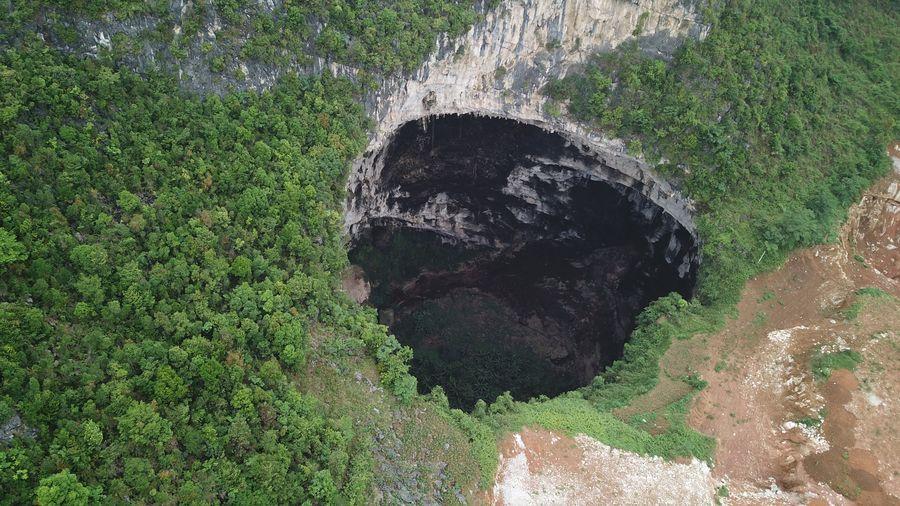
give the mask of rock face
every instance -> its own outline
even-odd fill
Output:
[[[17,437],[35,438],[37,435],[37,430],[26,426],[23,422],[18,414],[14,413],[10,418],[0,424],[0,443],[9,443]]]
[[[404,123],[442,114],[471,114],[512,119],[555,132],[617,174],[616,181],[637,188],[689,230],[693,230],[691,205],[668,182],[654,174],[645,163],[626,154],[623,144],[547,110],[541,90],[551,79],[563,76],[597,52],[610,51],[627,40],[635,40],[644,52],[668,59],[685,38],[703,38],[708,30],[689,0],[505,0],[492,7],[489,0],[479,0],[482,19],[460,38],[438,40],[438,50],[411,75],[385,77],[363,102],[375,122],[365,155],[355,162],[347,185],[353,197],[347,201],[345,224],[350,233],[378,203],[373,187],[381,175],[378,157]],[[107,51],[123,55],[122,63],[140,72],[167,67],[177,74],[182,87],[200,93],[224,93],[230,89],[267,90],[285,73],[317,74],[326,70],[333,74],[355,78],[356,69],[299,53],[289,64],[277,65],[230,59],[224,72],[212,71],[204,47],[212,47],[212,55],[222,52],[219,39],[225,27],[215,9],[205,9],[197,35],[188,40],[187,56],[176,58],[171,47],[145,35],[160,30],[181,34],[194,1],[172,0],[165,9],[172,24],[156,15],[138,15],[121,21],[109,15],[97,20],[73,19],[65,23],[77,36],[70,40],[45,27],[40,35],[60,50],[94,58]],[[264,10],[273,10],[282,0],[259,0]],[[248,33],[228,33],[235,43],[247,42]]]
[[[353,229],[350,259],[364,269],[372,284],[371,301],[380,311],[381,319],[404,344],[416,350],[411,370],[425,391],[442,384],[452,406],[469,410],[478,398],[491,399],[508,390],[518,399],[558,394],[586,384],[604,367],[620,356],[637,314],[649,301],[675,290],[689,297],[698,260],[696,241],[692,233],[615,170],[597,161],[560,137],[534,126],[510,120],[466,115],[447,115],[424,122],[406,123],[378,160],[382,176],[372,183],[377,204]]]
[[[638,189],[689,230],[694,231],[691,204],[645,163],[626,154],[623,144],[565,118],[546,111],[541,90],[551,79],[560,77],[598,51],[609,51],[628,39],[636,39],[643,51],[668,58],[685,37],[704,37],[708,28],[699,22],[697,13],[682,2],[674,0],[535,0],[517,1],[509,0],[492,10],[462,38],[441,42],[441,49],[408,78],[387,81],[367,99],[367,108],[376,121],[366,153],[354,165],[348,184],[350,195],[344,224],[352,236],[357,225],[369,219],[372,212],[381,213],[377,188],[383,168],[384,152],[401,126],[408,122],[446,114],[471,114],[512,119],[558,133],[584,154],[610,170],[617,182]]]
[[[649,254],[674,267],[680,278],[687,278],[699,262],[695,235],[689,214],[672,216],[660,203],[679,203],[677,193],[667,194],[655,182],[638,180],[613,167],[607,159],[598,159],[596,153],[537,127],[514,121],[468,115],[449,115],[421,122],[407,123],[396,132],[392,140],[373,160],[380,177],[367,183],[371,193],[351,195],[352,200],[365,203],[361,220],[351,224],[349,229],[353,244],[372,227],[399,227],[433,232],[454,242],[495,249],[515,249],[535,240],[586,240],[603,230],[620,237],[636,232],[650,249]],[[618,230],[610,220],[633,224],[631,230]],[[636,162],[626,167],[638,169]]]
[[[635,314],[648,302],[673,290],[689,296],[699,258],[692,204],[646,163],[627,154],[623,144],[546,109],[542,88],[600,51],[609,51],[632,37],[644,51],[667,59],[685,37],[704,37],[706,30],[693,10],[676,1],[567,0],[504,1],[459,39],[441,41],[439,50],[411,76],[385,81],[365,101],[375,122],[365,154],[355,161],[349,179],[344,222],[352,247],[368,254],[352,254],[373,277],[372,300],[396,336],[416,350],[413,372],[422,386],[443,385],[453,405],[469,408],[476,398],[492,398],[505,389],[522,399],[541,394],[554,395],[582,385],[618,356],[633,326]],[[432,261],[440,253],[418,250],[424,258],[407,257],[415,243],[393,239],[399,230],[439,237],[470,261],[445,265]],[[501,369],[512,362],[516,372]]]

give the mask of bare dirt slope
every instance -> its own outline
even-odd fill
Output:
[[[584,435],[571,438],[540,429],[526,429],[505,440],[501,449],[501,462],[497,481],[491,493],[490,502],[494,504],[605,504],[614,499],[616,504],[642,505],[663,503],[670,504],[706,504],[712,495],[714,483],[707,465],[698,461],[687,463],[667,462],[659,458],[649,458],[610,447]]]
[[[525,430],[503,441],[501,464],[490,500],[496,504],[714,504],[900,504],[900,316],[900,143],[890,147],[895,171],[870,189],[853,209],[835,242],[796,252],[781,268],[749,281],[735,317],[719,333],[674,343],[661,362],[664,372],[673,377],[697,372],[710,384],[695,400],[689,417],[692,427],[717,439],[716,458],[711,470],[700,462],[670,463],[609,448],[584,436],[570,437],[541,430]],[[812,363],[819,356],[848,350],[859,353],[862,359],[855,370],[835,369],[827,378],[813,373]],[[636,410],[650,411],[683,394],[676,382],[662,381],[655,390],[637,400]]]
[[[691,425],[718,440],[714,475],[728,485],[733,504],[808,502],[818,498],[833,504],[855,500],[862,504],[897,504],[900,496],[900,435],[895,425],[900,378],[900,306],[895,298],[874,295],[873,287],[897,298],[900,294],[898,263],[900,240],[900,162],[895,158],[895,172],[874,186],[852,210],[837,242],[797,252],[779,269],[751,281],[738,308],[739,315],[720,334],[682,345],[686,348],[697,348],[695,357],[704,354],[711,358],[694,366],[710,384],[693,405]],[[813,376],[811,363],[816,356],[848,349],[861,353],[863,360],[855,372],[838,370],[826,382]]]

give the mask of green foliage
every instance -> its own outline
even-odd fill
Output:
[[[638,396],[648,392],[659,382],[659,361],[674,339],[686,339],[697,333],[714,331],[722,324],[721,314],[703,306],[696,301],[690,302],[673,293],[654,302],[639,315],[636,328],[625,347],[624,356],[609,367],[588,386],[552,399],[532,399],[529,403],[514,402],[508,394],[500,395],[483,415],[484,407],[475,406],[478,417],[497,430],[519,430],[522,426],[536,425],[570,434],[586,434],[609,445],[643,454],[650,454],[670,458],[688,455],[710,461],[715,441],[688,427],[686,420],[691,394],[670,405],[661,413],[664,430],[650,433],[640,424],[622,421],[612,411],[617,408],[627,406]],[[682,379],[696,391],[705,387],[706,383],[697,376],[688,376]],[[491,463],[486,459],[482,464],[483,469]]]
[[[608,411],[626,405],[658,384],[659,360],[673,339],[718,329],[728,308],[737,302],[747,277],[778,263],[789,250],[826,239],[858,194],[887,168],[884,144],[897,133],[899,62],[890,42],[899,36],[897,12],[876,1],[849,4],[810,1],[793,2],[733,0],[716,8],[710,35],[700,43],[687,42],[670,65],[643,55],[634,44],[613,54],[597,56],[584,71],[550,83],[544,91],[552,100],[566,104],[569,114],[626,140],[629,152],[652,161],[667,159],[656,169],[675,180],[697,205],[703,255],[697,300],[689,303],[674,295],[660,299],[643,311],[621,358],[576,395],[525,405],[511,426],[536,422],[546,427],[589,434],[617,447],[663,455],[710,455],[712,443],[685,425],[686,398],[667,407],[667,434],[653,437],[638,427],[625,426]],[[812,363],[817,376],[827,375],[835,367],[853,368],[859,357],[850,351],[815,357]],[[706,384],[694,375],[681,378],[696,389]],[[756,319],[764,323],[767,314],[760,312]]]
[[[412,70],[434,49],[440,35],[459,36],[477,19],[476,2],[472,0],[408,0],[399,2],[383,0],[350,1],[344,0],[316,0],[300,2],[276,2],[274,9],[268,9],[264,3],[242,0],[217,0],[187,4],[180,12],[170,11],[167,2],[138,0],[83,0],[72,2],[56,0],[50,3],[54,9],[39,10],[37,3],[14,0],[6,27],[10,33],[36,19],[63,19],[74,16],[99,17],[104,15],[125,18],[138,14],[151,16],[158,21],[158,26],[145,29],[132,36],[142,40],[162,42],[177,61],[193,56],[203,58],[214,73],[223,73],[231,62],[240,59],[274,65],[307,64],[315,55],[375,72],[390,73]],[[214,44],[194,42],[199,32],[204,32],[214,19],[221,25]],[[67,23],[58,22],[47,28],[61,33],[73,30]],[[126,43],[116,38],[113,33],[113,50],[127,54]],[[160,29],[173,24],[179,25],[180,31]]]
[[[890,294],[881,289],[877,287],[864,287],[859,289],[855,292],[857,296],[871,297],[875,299],[889,299],[893,298]]]
[[[804,425],[808,427],[820,427],[824,420],[824,416],[817,416],[815,417],[811,416],[807,416],[801,418],[797,420],[797,423]]]
[[[471,446],[471,456],[480,473],[477,484],[484,490],[492,484],[498,463],[497,440],[497,434],[493,428],[483,420],[471,414],[466,413],[458,409],[450,409],[446,402],[446,395],[444,398],[436,400],[442,414],[450,423],[464,434]]]
[[[91,502],[92,496],[91,490],[81,484],[76,476],[67,470],[49,476],[41,480],[40,485],[37,489],[36,496],[36,503],[40,506],[66,506],[70,505],[81,506],[85,506]]]
[[[881,303],[895,301],[896,299],[891,295],[876,287],[863,287],[855,292],[856,298],[851,304],[840,311],[840,315],[845,319],[849,321],[856,320],[863,309],[869,303],[879,304]]]
[[[637,396],[650,391],[658,383],[659,371],[659,360],[668,348],[673,339],[684,339],[701,332],[712,332],[722,323],[716,312],[700,305],[697,301],[687,302],[677,294],[673,293],[652,303],[638,316],[635,329],[625,346],[623,357],[615,362],[596,378],[592,384],[582,389],[584,398],[594,403],[599,410],[606,411],[627,405]]]
[[[689,428],[685,421],[690,396],[671,405],[663,414],[667,427],[664,431],[655,435],[621,420],[609,411],[599,410],[590,402],[584,399],[575,391],[550,400],[525,403],[517,403],[515,410],[496,415],[495,423],[508,430],[519,430],[522,426],[536,424],[551,430],[557,430],[571,435],[584,434],[612,446],[642,454],[658,455],[669,459],[681,456],[691,456],[710,461],[715,441]]]
[[[353,85],[341,79],[287,77],[268,93],[233,93],[200,99],[182,94],[167,76],[137,77],[101,63],[62,57],[26,40],[0,54],[0,359],[0,418],[17,412],[37,434],[0,448],[0,488],[5,502],[24,504],[108,502],[365,503],[372,472],[368,434],[325,411],[314,396],[299,392],[293,381],[309,366],[314,334],[343,352],[363,349],[376,359],[382,383],[405,402],[414,402],[417,381],[408,374],[411,353],[375,322],[375,315],[336,295],[337,274],[347,263],[339,228],[347,161],[363,147],[364,125]],[[720,325],[723,308],[735,302],[747,277],[780,261],[789,249],[825,239],[863,188],[886,170],[885,140],[898,134],[897,11],[883,2],[732,0],[719,9],[710,35],[701,43],[688,43],[668,66],[631,49],[595,60],[585,72],[551,84],[546,92],[575,116],[626,139],[630,152],[672,161],[658,166],[696,202],[704,257],[697,303],[666,296],[643,311],[623,357],[587,387],[555,399],[521,403],[503,394],[493,404],[477,403],[474,416],[450,409],[445,415],[467,435],[487,484],[496,464],[495,431],[533,423],[573,433],[582,432],[621,448],[671,457],[688,454],[708,459],[713,444],[683,423],[690,395],[660,413],[665,430],[654,434],[610,414],[657,384],[660,358],[671,342]],[[163,29],[130,42],[116,34],[114,50],[127,54],[144,43],[162,43],[177,58],[198,50],[219,71],[240,59],[303,64],[311,54],[385,73],[413,68],[432,48],[439,33],[460,34],[476,17],[473,1],[283,3],[271,14],[249,0],[196,1],[178,20],[184,36],[173,36],[168,1],[54,1],[47,5],[14,0],[4,12],[0,42],[44,22],[66,40],[73,35],[59,13],[157,16]],[[860,356],[850,351],[813,357],[813,369],[821,378],[837,367],[854,368]],[[191,40],[214,12],[226,22],[215,47],[195,47]]]
[[[811,361],[811,368],[813,373],[816,378],[822,381],[827,380],[835,369],[840,369],[855,370],[856,366],[862,361],[861,355],[857,352],[848,349],[836,352],[824,353],[818,353],[814,355]]]
[[[789,250],[825,240],[862,190],[889,168],[883,146],[898,133],[896,119],[900,115],[898,57],[892,43],[900,36],[897,11],[878,1],[846,3],[811,0],[796,2],[733,0],[718,7],[709,36],[700,43],[687,42],[669,65],[644,55],[633,45],[616,53],[597,56],[583,73],[575,73],[548,86],[547,95],[567,102],[570,114],[629,141],[629,152],[642,153],[649,161],[668,159],[656,169],[676,180],[697,205],[704,257],[698,294],[705,304],[733,305],[746,278],[778,263]],[[610,76],[615,84],[612,94],[608,82],[596,76]],[[632,149],[632,142],[640,140],[642,150]]]
[[[25,247],[16,240],[15,236],[4,229],[0,228],[0,265],[7,264],[27,259],[27,253]]]
[[[146,449],[148,453],[161,452],[166,444],[173,437],[171,423],[160,416],[152,405],[141,402],[134,402],[125,413],[117,419],[117,429],[122,438],[126,440],[131,448],[139,453]]]
[[[36,44],[0,52],[0,96],[15,107],[3,116],[0,192],[0,254],[0,351],[0,422],[17,412],[37,436],[17,438],[0,452],[0,483],[5,501],[16,503],[152,502],[157,503],[226,501],[263,504],[303,501],[365,503],[372,472],[353,463],[366,455],[368,438],[337,418],[326,416],[313,397],[300,394],[286,372],[302,375],[311,352],[311,328],[357,340],[378,358],[384,384],[408,401],[415,392],[415,380],[407,374],[410,354],[375,321],[374,313],[357,308],[337,292],[338,273],[347,265],[338,210],[344,195],[343,178],[349,159],[361,149],[365,127],[353,84],[332,78],[286,78],[270,91],[199,98],[183,94],[169,78],[159,75],[142,78],[95,61],[64,58]]]
[[[863,307],[862,302],[857,300],[841,311],[841,316],[847,320],[852,321],[857,319]]]
[[[650,15],[650,12],[646,11],[642,12],[638,19],[636,26],[632,33],[633,36],[640,36],[643,32],[647,21]]]
[[[83,271],[90,272],[98,272],[106,266],[108,259],[108,255],[102,246],[98,245],[92,245],[82,244],[74,247],[71,252],[70,258],[76,267]]]

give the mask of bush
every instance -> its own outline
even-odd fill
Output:
[[[668,159],[656,169],[671,179],[696,203],[703,247],[699,294],[704,303],[728,305],[736,302],[743,283],[751,275],[777,264],[791,249],[825,240],[859,194],[890,167],[883,146],[898,135],[896,72],[888,69],[897,56],[891,53],[891,42],[900,36],[896,11],[889,11],[880,2],[823,5],[813,0],[794,2],[739,0],[719,6],[711,15],[713,29],[704,41],[684,44],[670,64],[646,56],[635,44],[625,44],[615,53],[596,56],[582,73],[574,73],[548,85],[544,92],[555,100],[566,102],[569,114],[630,142],[628,153],[651,160]]]
[[[65,470],[42,479],[39,486],[36,491],[36,503],[40,506],[85,506],[97,499],[90,489],[81,484],[76,476],[67,470]]]
[[[815,377],[821,381],[827,380],[835,369],[845,369],[853,371],[862,360],[861,354],[849,349],[828,353],[819,353],[814,356],[811,361],[811,368]]]

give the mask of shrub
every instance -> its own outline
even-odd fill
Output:
[[[819,353],[814,356],[811,361],[811,368],[813,373],[816,378],[822,381],[827,380],[835,369],[845,369],[853,371],[862,360],[861,354],[849,349],[828,353]]]

